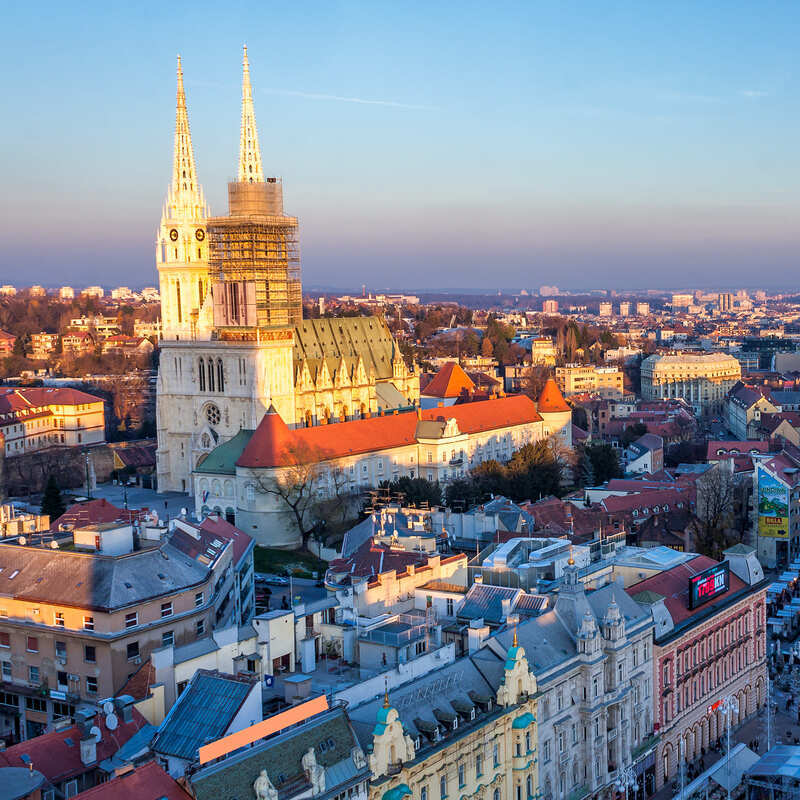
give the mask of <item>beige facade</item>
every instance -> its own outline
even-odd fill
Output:
[[[617,367],[601,367],[572,363],[556,369],[556,381],[560,389],[565,396],[570,396],[583,393],[598,394],[603,397],[620,397],[623,393],[623,372]]]
[[[214,572],[198,566],[190,584],[162,592],[127,606],[121,598],[130,584],[130,593],[137,595],[132,582],[119,579],[119,605],[96,606],[90,586],[83,590],[81,577],[93,572],[93,563],[126,560],[133,560],[126,574],[140,568],[149,572],[159,568],[159,551],[137,552],[114,558],[74,552],[47,551],[4,544],[0,557],[3,574],[19,580],[22,596],[0,597],[0,665],[5,706],[17,701],[23,721],[35,724],[20,729],[23,738],[49,724],[68,707],[114,695],[154,650],[170,642],[181,646],[207,634],[214,622]],[[20,554],[32,559],[31,569],[46,570],[51,578],[41,585],[16,566]],[[65,592],[68,601],[56,602],[53,581],[68,583],[77,579],[75,590]],[[30,586],[43,586],[39,598]],[[170,550],[167,555],[181,557],[177,550]],[[83,603],[68,598],[84,595]],[[164,560],[165,573],[170,568]]]
[[[14,456],[53,446],[82,446],[105,442],[104,402],[100,399],[85,393],[69,389],[44,389],[36,388],[15,390],[0,396],[0,431],[3,437],[6,456]]]
[[[696,354],[679,353],[674,355],[653,355],[644,359],[641,365],[641,392],[644,400],[654,400],[681,398],[691,404],[698,415],[721,413],[727,393],[741,377],[741,364],[735,357],[722,353]]]
[[[397,787],[407,787],[414,799],[431,800],[448,797],[471,797],[489,800],[522,800],[539,796],[536,680],[529,670],[525,649],[516,645],[509,648],[498,687],[486,686],[482,692],[470,691],[468,681],[461,684],[451,679],[461,674],[470,677],[475,668],[467,659],[444,670],[440,679],[435,672],[421,681],[442,687],[428,699],[428,708],[433,707],[434,724],[414,716],[414,707],[419,701],[413,686],[399,688],[390,701],[388,695],[377,713],[368,758],[372,779],[369,790],[369,800],[393,800]]]

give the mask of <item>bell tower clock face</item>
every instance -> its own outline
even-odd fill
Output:
[[[173,228],[174,229],[171,229],[169,233],[170,239],[174,242],[178,240],[179,235],[177,229]]]
[[[205,237],[205,233],[203,229],[197,229],[195,233],[196,238],[198,242],[200,242],[204,241]]]

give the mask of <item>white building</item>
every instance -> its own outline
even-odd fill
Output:
[[[725,353],[692,354],[680,353],[672,355],[653,355],[644,359],[641,365],[641,391],[644,400],[658,400],[674,398],[682,398],[692,405],[697,415],[721,413],[727,393],[741,377],[741,364],[735,357]]]

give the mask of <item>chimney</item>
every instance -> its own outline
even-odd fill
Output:
[[[80,753],[81,761],[86,767],[97,762],[97,743],[95,737],[90,734],[84,738],[81,738],[80,743]]]
[[[114,699],[114,702],[118,716],[123,723],[128,723],[133,721],[132,713],[135,701],[134,698],[129,695],[122,695]]]
[[[511,602],[510,598],[503,598],[501,602],[502,610],[502,616],[505,621],[511,613]]]
[[[480,649],[484,641],[488,638],[490,631],[488,625],[485,625],[482,618],[470,619],[468,631],[468,646],[470,655]]]
[[[421,407],[417,407],[416,412],[418,421],[422,419],[421,410],[422,410]]]

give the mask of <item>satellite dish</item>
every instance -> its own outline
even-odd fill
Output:
[[[102,733],[101,729],[97,726],[92,726],[90,730],[90,735],[94,737],[95,743],[99,743],[102,739]]]
[[[59,549],[59,544],[57,541],[53,540],[50,543],[50,549],[55,550]]]
[[[111,731],[115,730],[118,726],[118,717],[113,713],[109,713],[106,717],[105,721],[107,729]]]
[[[20,536],[18,540],[19,544],[23,546],[27,545],[27,538],[24,536]]]
[[[112,714],[114,711],[114,703],[110,700],[106,700],[103,704],[102,708],[105,714],[108,715]]]

